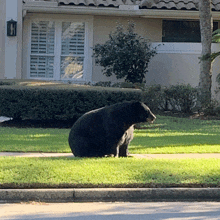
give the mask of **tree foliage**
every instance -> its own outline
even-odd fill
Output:
[[[214,31],[212,35],[212,41],[215,43],[220,43],[220,29],[218,29]],[[220,57],[220,51],[216,52],[213,52],[211,55],[211,60],[214,61],[219,55]],[[220,72],[217,76],[216,80],[220,86]]]
[[[212,52],[211,54],[207,54],[201,57],[201,60],[211,60],[212,63],[219,55],[220,57],[220,51],[216,52]],[[212,34],[212,42],[215,43],[220,43],[220,29],[215,30]]]
[[[207,54],[201,57],[201,61],[206,60],[211,60],[209,61],[214,62],[215,59],[220,56],[220,51],[216,52],[212,52],[211,54]],[[215,30],[212,34],[212,42],[215,43],[220,43],[220,29]],[[219,73],[216,78],[216,80],[218,83],[219,85],[220,83],[220,73]]]
[[[115,73],[117,79],[125,78],[125,82],[137,83],[141,83],[145,81],[145,75],[147,71],[149,63],[151,59],[156,53],[156,48],[152,48],[150,42],[136,33],[134,32],[135,26],[131,21],[128,25],[126,32],[122,25],[118,25],[115,32],[109,34],[109,39],[103,44],[97,44],[94,49],[94,55],[96,63],[103,67],[103,74],[108,77]]]

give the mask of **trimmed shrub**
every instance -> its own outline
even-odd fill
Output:
[[[190,113],[194,107],[196,107],[197,98],[198,94],[198,90],[197,88],[193,88],[191,85],[187,84],[187,85],[182,84],[180,85],[175,85],[168,87],[170,88],[165,88],[164,92],[165,94],[166,99],[169,104],[171,109],[177,111],[185,113]]]
[[[151,86],[144,88],[143,95],[143,102],[149,106],[149,107],[152,111],[156,111],[159,110],[164,111],[168,110],[167,101],[167,100],[164,93],[164,88],[160,85],[154,85],[152,86]]]
[[[139,90],[108,88],[101,88],[84,86],[72,87],[59,87],[61,88],[53,87],[34,87],[34,88],[23,86],[1,86],[0,91],[0,115],[14,118],[15,119],[24,119],[47,120],[75,120],[83,114],[91,110],[99,108],[108,105],[114,104],[118,102],[134,100],[141,100],[141,91]]]
[[[193,88],[192,86],[188,84],[189,85],[180,84],[182,85],[173,85],[169,87],[163,87],[160,85],[156,85],[147,87],[144,89],[143,100],[152,110],[160,110],[165,111],[169,110],[174,111],[185,113],[191,113],[194,107],[196,107],[197,100],[198,90],[197,88]]]
[[[15,85],[15,82],[11,81],[0,81],[0,86],[7,85]]]
[[[220,104],[219,102],[215,100],[211,100],[211,103],[208,105],[206,107],[203,111],[204,111],[204,115],[209,116],[215,116],[219,117],[220,115]]]
[[[142,90],[142,100],[145,104],[149,106],[151,110],[155,112],[159,110],[160,111],[170,111],[186,113],[191,113],[196,106],[197,102],[198,88],[195,88],[188,84],[186,85],[182,84],[169,86],[170,87],[164,87],[160,85],[158,85],[146,86],[145,84],[131,83],[122,82],[120,83],[112,83],[110,81],[106,82],[99,82],[94,85],[99,86],[109,87],[130,88],[138,88]]]

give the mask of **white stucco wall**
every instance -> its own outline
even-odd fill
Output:
[[[199,58],[201,55],[201,51],[202,47],[200,43],[162,43],[158,48],[158,53],[151,61],[149,67],[149,71],[146,75],[146,80],[148,85],[159,84],[164,85],[164,86],[180,84],[189,84],[195,87],[199,84],[200,67]],[[215,79],[220,72],[220,58],[217,58],[214,62],[212,68],[212,90],[213,98],[220,100],[220,94],[214,93],[219,86]],[[220,51],[220,44],[212,44],[212,51]]]
[[[5,57],[4,70],[5,68],[4,78],[9,79],[19,79],[21,78],[22,64],[21,62],[22,56],[21,57],[22,52],[22,0],[6,0],[5,3],[5,30],[4,35],[5,43],[4,41],[5,51]],[[8,37],[7,34],[6,28],[7,28],[6,22],[12,19],[16,21],[17,21],[17,36],[12,37]]]
[[[17,36],[13,37],[8,37],[6,33],[5,35],[5,78],[10,79],[16,78],[16,71],[17,53]],[[6,0],[6,22],[12,19],[16,21],[17,21],[17,0]]]
[[[0,79],[4,79],[5,73],[5,37],[6,31],[5,33],[6,16],[6,0],[0,0]]]
[[[149,65],[149,71],[146,75],[146,80],[149,85],[154,84],[160,84],[165,86],[170,85],[174,85],[178,83],[183,83],[185,84],[189,83],[193,86],[197,86],[199,81],[199,61],[198,57],[200,56],[201,52],[201,44],[193,43],[161,43],[158,47],[158,53],[151,61]]]

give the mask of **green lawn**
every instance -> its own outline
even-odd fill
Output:
[[[18,128],[0,127],[0,151],[2,152],[4,151],[13,152],[71,152],[68,143],[68,134],[70,130],[68,129],[51,129],[29,128]]]
[[[136,187],[151,187],[160,186],[164,187],[177,186],[199,186],[219,186],[220,159],[188,159],[174,160],[156,159],[152,160],[132,158],[59,158],[28,158],[6,157],[0,157],[0,188],[67,187]],[[204,152],[211,153],[216,152],[220,153],[220,121],[215,120],[211,121],[193,120],[181,118],[158,116],[154,125],[147,125],[148,129],[135,130],[134,139],[130,145],[130,153],[189,153],[193,152],[204,153]],[[70,129],[38,129],[32,128],[24,129],[18,128],[0,127],[0,151],[45,152],[70,152],[67,139]]]
[[[148,125],[148,129],[135,130],[134,138],[129,147],[130,153],[140,154],[151,153],[220,153],[220,120],[200,120],[196,119],[192,120],[185,118],[177,118],[173,117],[157,116],[156,122],[152,125]],[[71,152],[67,140],[70,129],[50,129],[28,128],[27,129],[21,128],[0,127],[0,151],[38,152]]]
[[[176,186],[219,186],[220,159],[188,159],[174,160],[156,159],[152,160],[132,158],[81,158],[24,158],[0,157],[0,188],[16,188],[51,187],[108,187],[115,187],[120,186],[135,187]]]
[[[142,154],[147,153],[191,153],[220,153],[220,120],[202,120],[194,119],[194,120],[183,118],[179,118],[159,116],[154,125],[155,129],[141,130],[136,130],[135,135],[130,147],[130,152]]]

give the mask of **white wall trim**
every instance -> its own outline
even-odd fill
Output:
[[[21,79],[22,77],[22,70],[23,72],[22,65],[22,60],[23,46],[22,48],[23,42],[23,23],[22,8],[22,4],[23,6],[22,0],[18,0],[17,13],[18,13],[17,16],[17,54],[16,71],[16,77],[17,79]]]
[[[166,43],[160,42],[162,43],[152,43],[152,46],[155,47],[157,46],[157,52],[161,54],[163,53],[174,54],[201,54],[202,48],[202,47],[201,43]],[[220,51],[220,43],[213,43],[212,46],[212,51]]]

